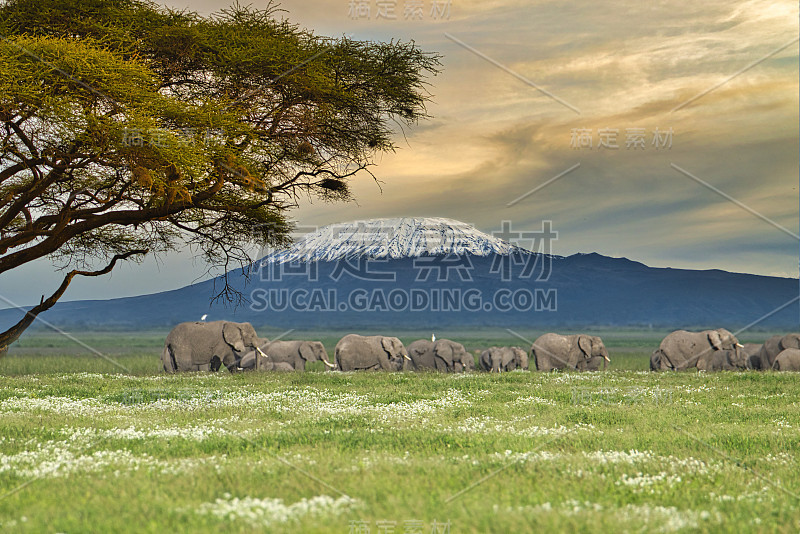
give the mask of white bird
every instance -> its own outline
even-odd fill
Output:
[[[205,321],[208,315],[206,314],[204,314],[200,319],[201,321]]]
[[[431,337],[431,341],[434,342],[436,341],[435,333],[433,333]]]

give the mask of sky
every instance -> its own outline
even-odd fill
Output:
[[[580,2],[511,0],[283,0],[281,16],[320,35],[377,41],[414,40],[422,49],[442,54],[443,71],[431,80],[430,119],[397,135],[398,151],[380,156],[372,169],[381,185],[365,174],[351,182],[356,201],[346,204],[303,201],[289,216],[303,227],[376,217],[431,216],[458,219],[491,234],[509,220],[515,230],[539,230],[547,220],[558,234],[551,251],[562,256],[586,251],[633,259],[651,266],[722,270],[797,278],[798,274],[798,4],[791,1]],[[121,266],[103,279],[75,280],[63,299],[104,298],[150,293],[180,287],[208,276],[202,262],[186,249],[156,261]],[[57,288],[62,276],[46,261],[0,278],[0,293],[18,304],[30,304]],[[211,14],[223,4],[208,0],[171,0],[164,5]],[[255,0],[252,7],[266,7],[266,2]]]

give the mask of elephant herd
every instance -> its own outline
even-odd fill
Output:
[[[168,334],[162,354],[162,362],[164,370],[169,373],[188,371],[218,371],[223,364],[230,372],[245,370],[273,371],[286,371],[305,370],[305,364],[310,361],[321,361],[329,368],[335,367],[329,362],[326,350],[321,342],[307,341],[286,341],[276,340],[271,342],[267,339],[258,337],[255,330],[250,323],[239,323],[224,321],[190,322],[179,324]]]
[[[163,369],[169,373],[188,371],[218,371],[223,365],[230,371],[304,371],[308,362],[320,361],[330,370],[436,371],[454,373],[470,372],[476,370],[476,358],[460,343],[447,339],[417,340],[406,346],[396,337],[349,334],[340,339],[334,350],[334,361],[330,361],[325,347],[318,341],[288,341],[259,338],[251,324],[216,321],[180,323],[168,334],[162,356]],[[705,371],[748,369],[800,370],[800,333],[769,338],[763,345],[751,344],[741,345],[732,333],[724,329],[699,332],[675,331],[666,336],[650,358],[650,370],[685,370],[693,367]],[[486,372],[505,372],[518,369],[545,371],[560,369],[590,371],[605,369],[610,360],[608,351],[600,337],[585,334],[565,335],[548,333],[539,337],[527,351],[519,347],[489,347],[477,357],[477,367]]]
[[[231,372],[248,370],[267,371],[304,371],[307,362],[321,361],[329,369],[344,371],[369,370],[400,371],[419,371],[426,370],[456,373],[470,372],[476,370],[476,358],[460,343],[448,339],[414,341],[406,347],[397,337],[348,334],[338,342],[334,350],[334,361],[330,362],[324,346],[320,341],[272,341],[258,336],[251,324],[222,321],[180,323],[168,334],[162,356],[163,369],[169,373],[191,371],[218,371],[223,365]],[[557,369],[597,370],[609,360],[607,351],[599,337],[582,335],[562,336],[555,334],[545,334],[536,341],[530,351],[517,347],[492,347],[483,351],[477,359],[480,369],[490,372],[536,369],[546,371]]]
[[[650,365],[651,370],[684,370],[694,367],[702,371],[741,370],[750,369],[759,370],[800,371],[800,333],[792,333],[772,336],[761,345],[750,343],[742,345],[732,333],[725,329],[717,329],[699,332],[675,331],[666,336],[651,356]]]

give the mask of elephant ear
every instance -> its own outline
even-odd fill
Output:
[[[236,352],[243,352],[245,347],[241,329],[239,325],[232,323],[224,323],[222,330],[223,337],[226,343],[230,345]]]
[[[435,343],[433,348],[435,356],[437,356],[447,361],[452,361],[454,354],[453,347],[446,343]]]
[[[394,343],[392,338],[388,337],[383,337],[381,340],[381,344],[384,350],[391,356],[395,355],[396,351],[394,347]]]
[[[708,339],[711,345],[717,350],[722,350],[722,342],[721,337],[719,331],[713,330],[708,332]]]
[[[450,371],[450,364],[455,364],[453,359],[454,355],[453,347],[449,345],[450,344],[435,342],[433,349],[435,360],[435,365],[437,370]]]
[[[587,336],[582,335],[578,337],[578,344],[580,348],[585,355],[586,360],[592,358],[592,342],[591,338]]]
[[[302,358],[307,361],[314,361],[315,359],[314,351],[309,343],[304,343],[300,345],[299,353]]]

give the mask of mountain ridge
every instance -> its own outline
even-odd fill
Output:
[[[653,325],[683,328],[700,325],[733,327],[744,326],[763,317],[762,326],[797,326],[797,305],[774,312],[796,294],[799,280],[717,270],[698,270],[652,267],[628,258],[612,258],[595,252],[561,256],[533,252],[479,231],[461,222],[440,218],[400,218],[346,223],[338,228],[324,227],[286,251],[277,251],[251,264],[247,274],[235,269],[226,274],[232,286],[243,293],[249,302],[235,309],[210,302],[223,278],[218,277],[168,291],[117,299],[60,302],[41,317],[59,327],[141,328],[170,326],[208,314],[208,320],[227,319],[287,328],[384,329],[447,325],[508,327],[513,326],[612,326]],[[20,319],[20,310],[0,310],[0,325],[10,325]],[[386,231],[387,225],[399,220],[407,226],[399,231]]]

